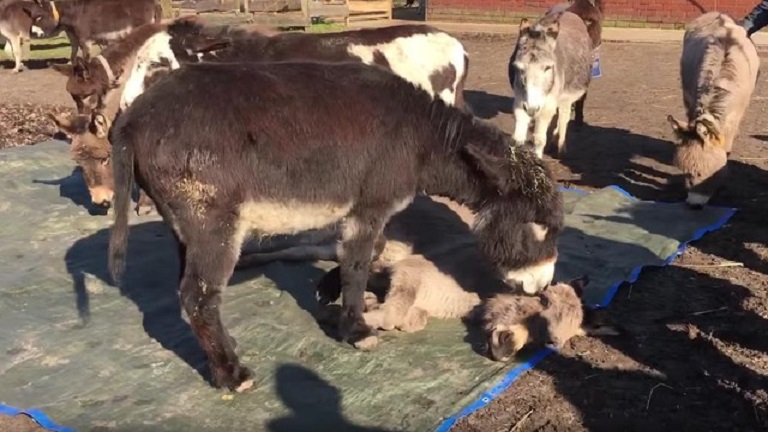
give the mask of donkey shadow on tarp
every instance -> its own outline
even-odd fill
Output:
[[[210,374],[205,356],[188,324],[182,317],[182,308],[178,299],[179,265],[176,243],[168,227],[161,220],[131,225],[127,255],[127,265],[120,293],[135,303],[143,317],[143,329],[164,348],[173,352],[210,382]],[[90,275],[113,287],[107,264],[109,236],[109,229],[104,229],[79,240],[68,249],[65,258],[67,270],[72,277],[77,309],[84,325],[89,325],[90,311],[86,274]],[[318,306],[313,286],[326,273],[321,269],[301,263],[289,263],[276,262],[267,265],[234,272],[229,284],[236,284],[263,276],[273,281],[277,287],[293,296],[299,307],[312,315]],[[586,274],[591,275],[593,280],[598,279],[593,271],[601,267],[579,257],[577,252],[593,242],[596,250],[604,246],[600,240],[566,227],[563,234],[566,244],[558,268],[557,279],[564,281]],[[486,355],[485,339],[474,323],[466,322],[467,332],[465,340],[480,355]],[[646,248],[634,245],[622,245],[621,254],[641,259],[650,253]],[[292,269],[291,273],[302,272],[309,283],[285,282],[286,266]],[[327,335],[336,338],[332,328],[319,326]],[[593,286],[587,287],[587,294],[596,286],[594,281]],[[474,287],[464,286],[468,291]],[[620,250],[614,247],[613,252]]]
[[[127,256],[127,265],[120,288],[120,293],[135,303],[143,317],[143,325],[145,332],[165,349],[172,351],[211,384],[206,357],[189,325],[182,317],[182,309],[178,295],[179,276],[180,268],[176,244],[171,232],[162,221],[153,221],[130,226]],[[86,274],[90,274],[110,286],[114,286],[108,268],[109,229],[104,229],[79,240],[68,249],[65,256],[67,270],[72,277],[77,309],[81,320],[81,326],[87,326],[90,321],[89,295],[86,285]],[[229,284],[233,285],[263,276],[273,281],[277,287],[293,296],[301,308],[311,313],[317,306],[314,291],[303,284],[286,282],[280,275],[286,272],[280,269],[281,262],[234,272]],[[308,279],[316,281],[324,274],[323,270],[305,265],[295,265],[297,271],[305,273]]]
[[[59,187],[59,196],[71,200],[75,205],[86,209],[91,216],[107,216],[107,210],[102,208],[98,208],[93,205],[91,201],[89,192],[87,188],[82,174],[82,170],[80,166],[76,166],[68,176],[53,180],[42,180],[36,179],[32,181],[33,183]]]
[[[275,376],[277,393],[284,405],[292,411],[290,415],[270,421],[267,425],[267,429],[271,432],[289,432],[300,431],[335,432],[339,431],[360,432],[389,432],[385,429],[352,425],[344,416],[341,408],[342,396],[341,392],[314,372],[300,365],[286,364],[278,368]]]

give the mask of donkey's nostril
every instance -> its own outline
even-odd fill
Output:
[[[95,205],[102,208],[110,208],[111,204],[111,202],[110,201],[105,199],[106,200],[104,200],[100,202],[96,202]]]

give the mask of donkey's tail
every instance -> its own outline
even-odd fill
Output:
[[[111,130],[112,150],[112,160],[115,188],[114,193],[115,219],[110,232],[109,247],[109,269],[114,283],[118,286],[125,267],[129,226],[128,225],[132,188],[134,181],[135,154],[130,133],[122,126],[125,122],[120,122]]]

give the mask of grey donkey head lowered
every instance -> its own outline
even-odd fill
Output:
[[[81,167],[86,185],[90,194],[92,202],[95,206],[105,208],[110,207],[114,193],[114,183],[111,162],[111,145],[108,139],[108,134],[110,123],[106,117],[101,114],[89,115],[76,115],[72,116],[49,114],[50,117],[61,131],[72,137],[71,154],[74,161]]]
[[[684,175],[687,194],[686,202],[692,209],[701,209],[717,191],[724,182],[727,172],[727,165],[728,155],[723,135],[711,115],[703,115],[688,123],[684,123],[669,115],[667,119],[679,141],[676,146],[674,158],[674,164]]]

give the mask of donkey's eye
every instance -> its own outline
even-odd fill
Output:
[[[545,72],[548,72],[552,70],[552,66],[546,66],[544,69]]]

